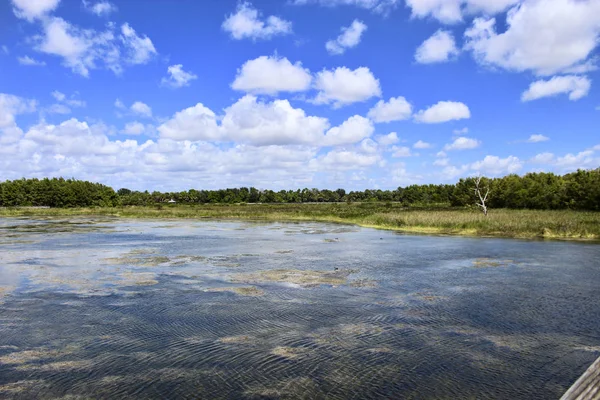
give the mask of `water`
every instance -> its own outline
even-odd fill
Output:
[[[134,221],[106,219],[36,220],[26,219],[0,219],[0,398],[63,398],[342,399],[458,399],[549,399],[558,398],[600,354],[600,246],[591,244],[449,237],[414,236],[341,225],[310,223],[259,223],[196,221]]]

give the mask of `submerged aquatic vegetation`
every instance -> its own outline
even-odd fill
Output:
[[[211,288],[204,290],[207,292],[231,292],[239,295],[246,296],[264,296],[264,291],[253,286],[247,287],[219,287]]]
[[[508,266],[514,264],[514,260],[497,260],[486,258],[480,258],[473,261],[473,265],[478,268],[495,267],[503,267]]]
[[[233,275],[232,282],[254,283],[269,282],[288,283],[306,287],[321,285],[328,285],[337,286],[347,284],[347,280],[348,276],[357,271],[351,270],[339,270],[331,272],[312,270],[282,269],[275,269],[271,270],[266,270],[249,273],[241,273]]]

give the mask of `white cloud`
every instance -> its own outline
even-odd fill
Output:
[[[142,102],[138,101],[135,101],[130,108],[132,112],[141,116],[149,118],[152,117],[152,111],[150,107],[146,104]]]
[[[9,49],[6,45],[3,45],[0,47],[2,51],[5,55],[9,55],[10,54],[10,50]]]
[[[62,104],[56,104],[52,106],[56,110],[61,110],[54,113],[60,113],[65,114],[70,112],[70,108],[68,112],[65,111],[69,108],[65,106],[67,105],[72,107],[85,107],[87,102],[74,98],[77,96],[74,94],[69,98],[63,93],[59,91],[55,90],[56,91],[51,92],[52,97],[54,97],[57,101],[61,103],[65,103],[66,105]]]
[[[467,127],[465,127],[461,129],[457,129],[453,130],[453,134],[456,135],[464,135],[468,134],[469,130]]]
[[[454,120],[469,119],[471,115],[468,107],[464,103],[449,101],[441,101],[436,104],[428,108],[429,109],[419,111],[414,117],[417,122],[426,123],[441,123]]]
[[[163,77],[161,81],[161,85],[168,86],[174,88],[180,88],[185,86],[189,86],[191,81],[197,79],[197,77],[194,73],[184,71],[182,64],[175,64],[177,65],[172,65],[167,68],[168,77]]]
[[[120,39],[125,49],[126,55],[124,58],[125,62],[134,65],[141,64],[145,64],[150,61],[153,56],[157,54],[157,52],[151,40],[146,35],[142,36],[138,36],[135,30],[129,26],[130,25],[126,23],[121,26],[121,35]]]
[[[252,60],[246,61],[238,71],[235,79],[231,86],[234,90],[238,90],[258,94],[266,94],[275,95],[279,92],[297,92],[309,90],[312,80],[309,70],[303,68],[300,62],[293,64],[286,58],[275,56],[262,56]]]
[[[330,146],[356,143],[371,136],[374,131],[374,128],[370,120],[358,115],[354,115],[343,122],[340,126],[334,127],[328,130],[325,136],[324,145]]]
[[[374,107],[368,112],[368,116],[376,123],[397,121],[409,119],[412,114],[412,105],[403,97],[399,97],[393,98],[392,96],[387,103],[382,100],[378,101]]]
[[[46,64],[45,62],[36,60],[28,56],[24,56],[22,57],[18,57],[17,59],[19,63],[19,64],[29,66],[45,66]]]
[[[157,128],[162,138],[171,139],[180,141],[187,140],[212,140],[217,141],[221,139],[222,135],[219,129],[215,113],[200,103],[178,112],[169,120]]]
[[[353,103],[365,101],[371,97],[381,97],[381,90],[379,82],[367,67],[360,67],[354,70],[344,67],[339,67],[332,71],[324,70],[316,74],[315,88],[319,91],[314,101],[318,104],[326,104],[333,103],[333,107],[340,107]]]
[[[435,160],[433,164],[436,166],[445,166],[443,167],[449,166],[449,161],[451,161],[447,158],[439,158]]]
[[[54,90],[51,94],[57,101],[61,101],[65,100],[66,96],[64,93]]]
[[[380,156],[376,154],[363,154],[352,151],[340,149],[334,149],[313,163],[313,168],[320,170],[334,169],[341,170],[349,170],[367,167],[377,164],[380,160]]]
[[[123,102],[119,99],[116,99],[114,103],[114,106],[119,109],[125,109],[126,107]]]
[[[231,37],[238,40],[249,38],[254,40],[259,39],[269,39],[277,35],[284,35],[292,33],[292,23],[275,16],[269,16],[263,21],[259,12],[248,2],[243,2],[237,5],[236,13],[229,15],[222,24],[222,29],[230,33]]]
[[[377,142],[382,146],[387,146],[395,144],[399,142],[399,139],[396,132],[392,132],[386,135],[380,136],[377,138]]]
[[[456,57],[459,53],[459,51],[456,45],[453,35],[449,31],[439,30],[420,45],[415,54],[415,60],[419,63],[426,64],[444,62]]]
[[[475,139],[464,137],[458,137],[451,143],[446,145],[444,148],[445,151],[474,149],[481,145],[481,142]]]
[[[122,131],[122,133],[126,134],[127,135],[140,135],[146,131],[146,127],[141,123],[137,121],[127,123]]]
[[[432,17],[443,23],[449,24],[461,22],[464,14],[469,14],[484,13],[490,15],[500,12],[519,2],[521,0],[406,0],[407,6],[411,8],[413,18],[419,18]]]
[[[548,80],[539,80],[530,84],[529,88],[522,94],[521,99],[524,102],[538,99],[546,97],[552,97],[561,94],[568,94],[571,101],[579,100],[579,99],[588,95],[591,86],[591,82],[587,77],[581,76],[570,75],[568,76],[556,76]]]
[[[328,52],[335,55],[343,54],[347,49],[355,47],[360,43],[362,34],[367,30],[367,25],[360,21],[355,19],[350,26],[341,28],[342,33],[334,40],[327,41],[325,46]]]
[[[550,140],[549,138],[541,134],[532,134],[527,141],[529,143],[535,143],[542,142]]]
[[[84,5],[85,9],[99,16],[105,16],[117,11],[117,7],[113,4],[107,1],[99,1],[95,3],[86,0],[82,0]]]
[[[259,101],[255,96],[246,95],[225,110],[225,115],[222,120],[222,127],[224,134],[229,140],[256,145],[310,144],[323,142],[323,133],[329,126],[327,119],[313,116],[307,116],[303,109],[293,108],[287,100],[275,100],[267,103]]]
[[[596,156],[593,150],[587,150],[574,154],[570,153],[556,159],[556,165],[562,169],[560,170],[568,170],[594,168],[598,168],[600,165],[600,157]]]
[[[432,147],[433,146],[429,143],[419,140],[413,146],[413,148],[418,149],[427,149]]]
[[[57,7],[61,0],[12,0],[13,8],[14,13],[17,17],[25,19],[29,21],[33,21],[35,19],[41,18],[52,11]]]
[[[508,13],[506,22],[508,27],[503,33],[497,33],[495,27],[496,19],[476,18],[472,27],[465,32],[466,48],[472,50],[475,59],[482,64],[499,67],[515,71],[531,71],[540,75],[550,75],[562,72],[584,72],[593,68],[593,63],[589,59],[591,53],[597,47],[600,34],[600,1],[562,0],[523,0],[522,4],[511,9]]]
[[[25,99],[20,97],[4,93],[0,93],[0,130],[7,128],[15,128],[15,116],[35,111],[36,107],[36,101]]]
[[[375,13],[386,15],[400,3],[400,0],[293,0],[293,4],[297,5],[316,4],[327,7],[344,6],[344,5],[357,7],[370,10]]]
[[[530,160],[528,160],[532,163],[539,164],[549,164],[553,162],[554,160],[554,156],[552,153],[546,152],[544,153],[540,153],[535,156]]]
[[[499,175],[509,173],[516,173],[522,168],[523,164],[516,156],[509,156],[505,158],[500,158],[497,156],[492,156],[488,155],[482,160],[471,164],[470,169],[486,175]]]
[[[392,157],[399,158],[412,156],[411,151],[409,147],[401,146],[393,146],[391,150],[392,150]]]
[[[65,105],[63,104],[54,104],[44,109],[47,113],[54,114],[67,114],[71,113],[71,109]]]
[[[157,53],[150,39],[146,36],[138,36],[135,31],[126,23],[121,26],[121,35],[115,35],[113,24],[108,24],[106,31],[100,32],[90,29],[82,29],[69,23],[61,18],[53,17],[44,20],[43,24],[44,34],[34,37],[35,46],[38,51],[63,58],[63,64],[77,73],[85,77],[89,76],[89,70],[103,66],[119,75],[123,69],[123,64],[132,65],[147,63]]]

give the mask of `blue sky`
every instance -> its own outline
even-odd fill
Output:
[[[276,189],[306,187],[359,189],[400,187],[415,183],[454,183],[458,178],[480,174],[494,176],[535,171],[565,172],[600,166],[600,100],[596,83],[600,21],[600,0],[321,0],[189,1],[8,0],[0,3],[0,179],[60,176],[98,181],[119,188],[170,190],[248,186]]]

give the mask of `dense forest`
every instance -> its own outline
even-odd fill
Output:
[[[0,207],[25,206],[76,207],[107,207],[137,205],[155,205],[173,201],[177,203],[190,204],[219,203],[233,204],[238,203],[291,203],[324,202],[399,202],[407,206],[426,206],[430,205],[463,207],[475,205],[474,178],[461,179],[454,185],[443,184],[413,185],[393,190],[368,190],[360,191],[305,189],[276,191],[268,190],[259,190],[253,187],[215,190],[191,190],[179,192],[141,192],[122,188],[117,191],[105,185],[71,179],[55,178],[47,179],[22,179],[0,183]],[[490,189],[488,203],[491,208],[565,209],[600,210],[600,168],[593,170],[582,170],[561,176],[550,173],[530,173],[523,176],[511,175],[500,178],[482,178],[483,186]]]

